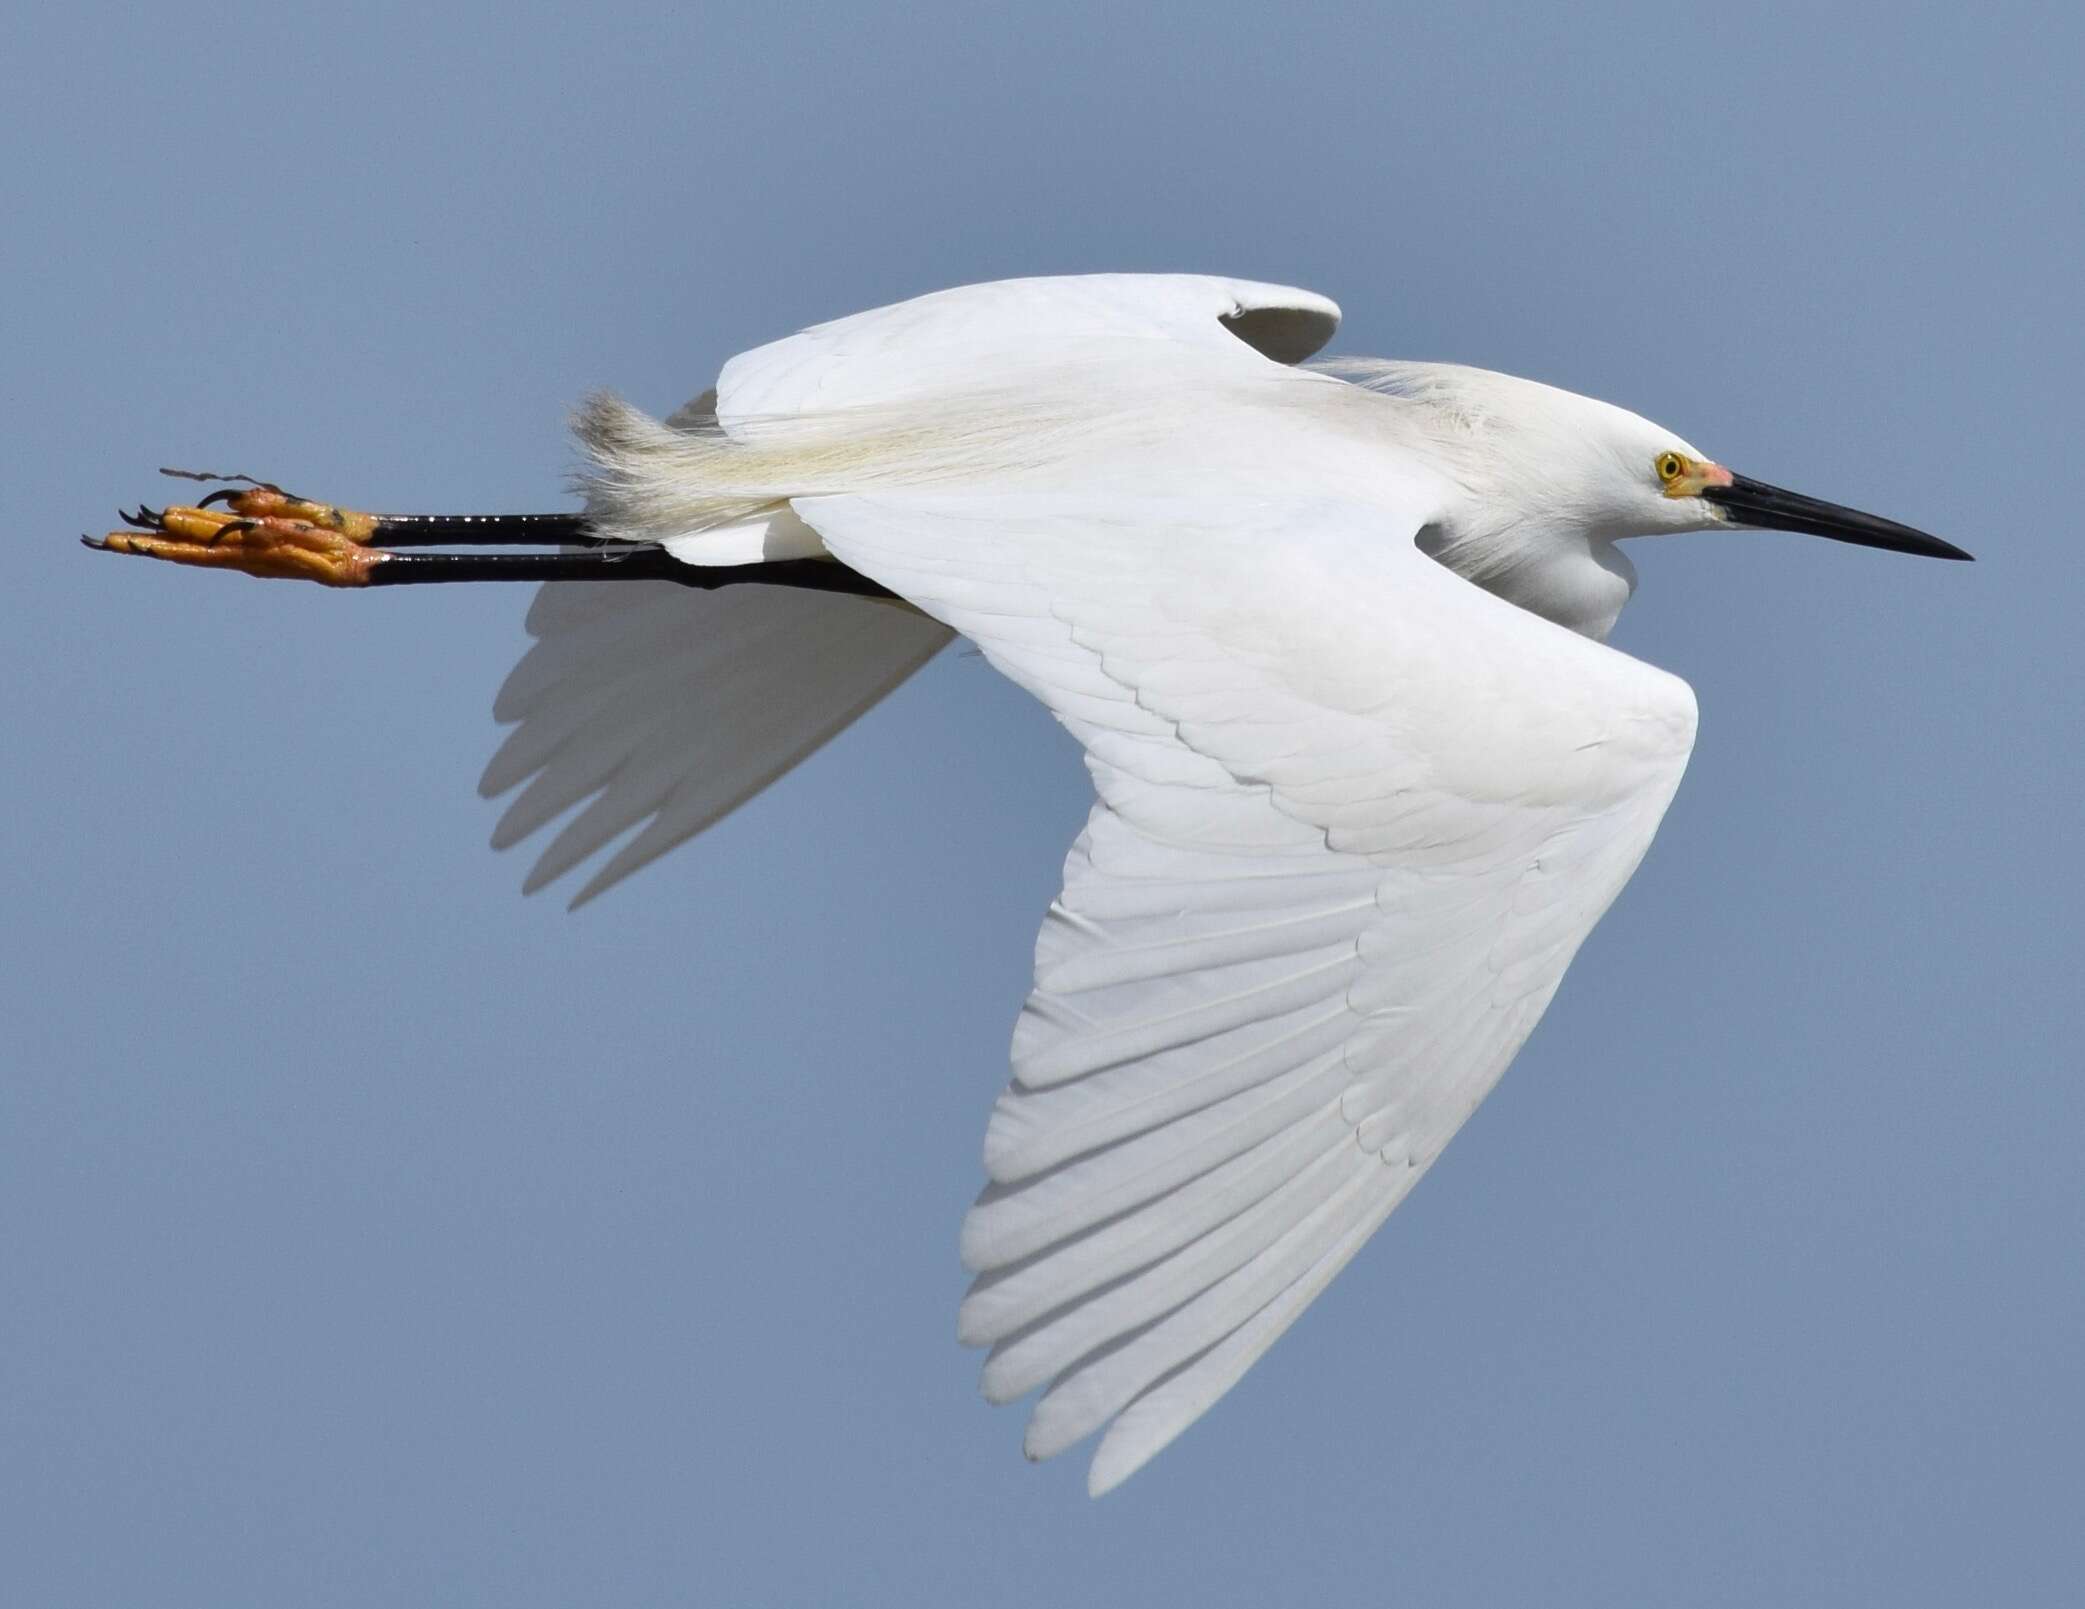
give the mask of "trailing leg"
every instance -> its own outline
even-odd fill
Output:
[[[238,481],[189,504],[157,510],[144,506],[121,515],[131,528],[84,540],[93,549],[277,579],[301,579],[344,587],[471,581],[662,580],[705,589],[752,583],[865,596],[890,596],[887,590],[831,560],[802,558],[723,566],[683,564],[658,545],[613,543],[593,537],[582,514],[375,515],[304,499],[249,477],[217,477],[165,471],[186,478]],[[414,551],[441,545],[554,547],[560,551],[486,554]]]

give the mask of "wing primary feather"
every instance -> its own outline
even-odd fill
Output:
[[[1266,1140],[1315,1109],[1334,1106],[1350,1075],[1336,1047],[1276,1078],[1192,1114],[1013,1185],[989,1184],[966,1218],[961,1244],[967,1265],[982,1271],[1019,1261],[1170,1190]]]
[[[1407,1174],[1403,1189],[1387,1195],[1350,1227],[1299,1277],[1244,1324],[1204,1352],[1182,1364],[1138,1395],[1108,1427],[1089,1467],[1088,1495],[1100,1498],[1138,1470],[1218,1401],[1289,1327],[1351,1259],[1401,1201],[1417,1175]]]
[[[1078,1296],[995,1343],[984,1367],[984,1393],[994,1402],[1012,1401],[1036,1388],[1109,1341],[1161,1317],[1257,1258],[1353,1175],[1355,1147],[1351,1134],[1341,1133],[1320,1148],[1318,1155],[1280,1181],[1273,1189],[1154,1262]]]
[[[1169,1194],[1131,1208],[1080,1233],[1051,1244],[1018,1263],[994,1267],[977,1276],[959,1311],[959,1338],[964,1345],[990,1346],[1080,1297],[1154,1262],[1258,1201],[1351,1130],[1329,1106],[1190,1180]]]
[[[1290,1284],[1347,1231],[1369,1214],[1379,1197],[1367,1187],[1378,1180],[1383,1165],[1354,1148],[1334,1155],[1346,1160],[1345,1176],[1301,1218],[1249,1261],[1176,1308],[1073,1365],[1043,1394],[1032,1414],[1026,1440],[1030,1457],[1050,1457],[1092,1433],[1159,1378],[1231,1333]]]

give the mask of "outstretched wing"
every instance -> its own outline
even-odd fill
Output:
[[[1681,681],[1499,601],[1425,558],[1411,541],[1423,515],[1331,500],[857,497],[800,499],[795,507],[836,555],[972,639],[1002,671],[1037,695],[1082,742],[1099,797],[1037,942],[1035,985],[1013,1036],[1013,1081],[997,1103],[985,1142],[988,1184],[964,1223],[963,1256],[978,1276],[961,1310],[961,1338],[990,1349],[983,1388],[996,1401],[1045,1387],[1026,1433],[1030,1456],[1047,1457],[1106,1425],[1089,1477],[1096,1494],[1129,1475],[1225,1393],[1389,1214],[1500,1075],[1545,1008],[1575,951],[1642,857],[1682,773],[1693,737],[1694,699]]]

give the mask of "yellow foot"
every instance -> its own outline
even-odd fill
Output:
[[[206,496],[196,505],[121,512],[130,529],[82,539],[95,550],[138,555],[191,565],[228,569],[263,578],[314,580],[332,586],[365,586],[373,569],[389,555],[363,545],[375,534],[379,517],[297,498],[276,486],[246,477],[220,477],[165,471],[183,478],[244,481],[244,489],[227,486]]]

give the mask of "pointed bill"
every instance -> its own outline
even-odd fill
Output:
[[[1727,484],[1708,484],[1698,494],[1724,510],[1732,522],[1742,526],[1813,534],[1849,543],[1915,555],[1965,561],[1974,557],[1955,545],[1897,522],[1781,488],[1734,473]]]

